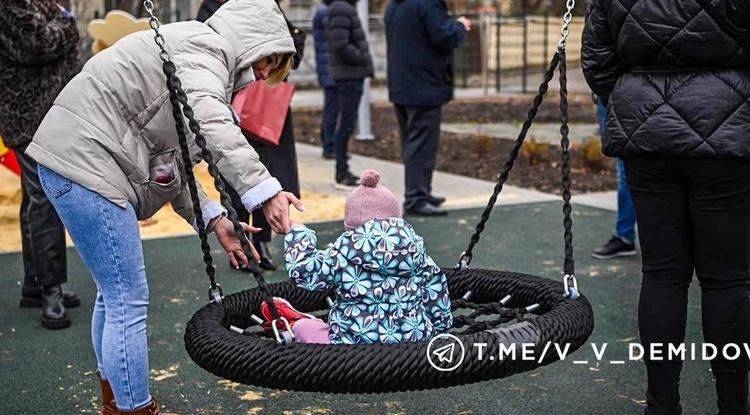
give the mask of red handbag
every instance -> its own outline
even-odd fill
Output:
[[[295,89],[293,85],[285,82],[270,87],[264,80],[258,80],[250,84],[236,93],[232,101],[232,107],[237,115],[240,127],[254,139],[263,143],[278,146],[285,121]]]

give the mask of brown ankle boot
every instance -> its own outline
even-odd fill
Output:
[[[97,376],[100,382],[102,395],[102,399],[101,403],[102,409],[101,414],[104,415],[109,415],[109,414],[113,408],[116,408],[115,399],[110,383],[106,380],[101,378],[101,374],[97,371]]]
[[[131,411],[124,411],[117,409],[114,405],[110,408],[105,406],[105,410],[104,415],[124,415],[128,414],[135,415],[175,415],[177,414],[160,412],[156,399],[152,397],[152,401],[144,407]]]

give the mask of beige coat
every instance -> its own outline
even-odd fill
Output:
[[[132,203],[140,219],[149,217],[170,200],[176,211],[190,223],[194,220],[188,190],[176,167],[181,160],[171,105],[153,32],[148,30],[127,36],[108,49],[93,57],[59,95],[36,133],[26,154],[61,175],[103,196],[121,206]],[[221,173],[240,194],[244,204],[250,211],[282,190],[279,182],[269,174],[234,122],[230,102],[233,92],[253,81],[252,63],[272,54],[291,53],[296,50],[284,19],[274,0],[230,0],[205,24],[193,21],[169,24],[161,27],[167,50],[178,69],[178,73],[214,159]],[[199,191],[206,219],[217,216],[222,209]],[[175,179],[166,185],[152,180],[166,168],[173,169]],[[192,160],[200,160],[197,147],[190,136]]]

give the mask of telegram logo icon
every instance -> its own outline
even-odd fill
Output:
[[[427,357],[431,366],[437,370],[446,372],[455,370],[461,365],[465,357],[465,349],[463,343],[455,335],[444,333],[436,336],[429,342],[427,350]]]

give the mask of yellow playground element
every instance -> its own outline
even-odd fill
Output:
[[[106,14],[105,19],[95,19],[90,22],[87,29],[89,34],[94,40],[91,48],[93,53],[95,54],[111,46],[123,37],[136,32],[150,29],[148,19],[137,19],[129,13],[119,10],[112,10]]]

